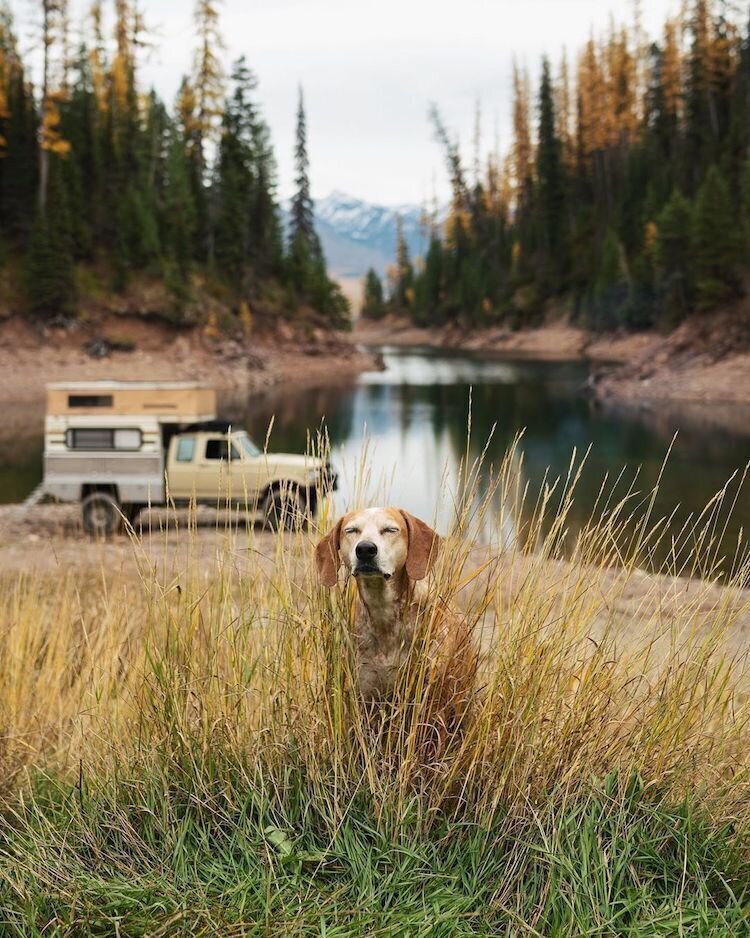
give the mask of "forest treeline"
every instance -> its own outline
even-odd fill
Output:
[[[532,94],[528,73],[515,65],[513,75],[513,141],[504,159],[492,152],[485,164],[476,143],[473,164],[467,166],[458,143],[448,132],[437,109],[430,115],[446,157],[453,192],[446,220],[430,219],[429,246],[423,259],[411,259],[405,241],[399,236],[395,261],[385,286],[371,270],[365,281],[364,315],[377,318],[390,311],[424,325],[457,322],[470,327],[502,322],[518,327],[536,323],[551,305],[569,309],[576,320],[594,329],[670,327],[690,315],[739,298],[750,264],[750,26],[738,22],[729,0],[692,0],[677,18],[668,19],[657,42],[645,39],[636,2],[634,21],[627,28],[611,24],[604,39],[589,38],[570,68],[565,55],[556,69],[544,58],[537,93]]]
[[[256,303],[293,317],[305,305],[323,322],[340,327],[348,322],[348,303],[327,274],[321,245],[314,230],[304,107],[300,90],[295,157],[296,185],[287,232],[283,228],[276,192],[276,167],[269,131],[256,96],[256,78],[242,57],[226,76],[222,64],[218,0],[198,0],[195,6],[195,50],[192,65],[171,108],[141,84],[138,67],[152,42],[135,1],[115,0],[109,9],[94,1],[80,31],[71,31],[67,0],[35,0],[35,50],[42,64],[36,85],[21,54],[9,8],[0,2],[0,279],[16,283],[19,304],[28,315],[45,318],[72,316],[81,291],[123,291],[138,274],[157,277],[166,284],[171,317],[181,320],[197,285],[220,299],[227,316],[249,317]],[[105,32],[105,20],[114,24],[114,36]],[[3,278],[3,267],[15,276]]]

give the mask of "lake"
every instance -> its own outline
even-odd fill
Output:
[[[605,479],[622,475],[615,492],[623,495],[637,474],[635,505],[656,485],[673,438],[677,434],[652,511],[652,520],[674,514],[673,530],[692,514],[698,514],[734,473],[741,472],[750,460],[750,408],[691,407],[624,410],[603,409],[581,393],[589,373],[588,363],[539,361],[428,349],[384,347],[381,351],[386,369],[362,375],[353,387],[276,391],[239,410],[239,416],[261,445],[273,417],[270,449],[299,451],[325,418],[340,479],[337,501],[340,508],[359,502],[396,504],[444,526],[450,521],[452,496],[467,447],[468,416],[471,402],[470,460],[478,457],[487,443],[487,467],[496,467],[515,438],[522,432],[516,469],[528,491],[526,517],[544,479],[566,478],[574,449],[581,458],[589,451],[568,521],[571,536],[589,520]],[[716,524],[716,537],[725,553],[733,554],[750,517],[748,490],[742,490],[729,520],[723,517]],[[370,478],[362,482],[357,469],[364,444],[367,449]],[[663,542],[654,553],[657,563],[669,552]],[[503,526],[509,525],[508,513],[503,511]],[[728,495],[738,496],[736,482]]]
[[[503,537],[512,539],[524,526],[543,480],[567,475],[574,449],[581,459],[590,448],[568,519],[569,541],[590,517],[605,478],[622,477],[615,490],[622,495],[637,474],[635,505],[655,486],[672,439],[677,434],[653,508],[653,520],[674,514],[673,530],[692,514],[698,514],[734,473],[741,472],[750,460],[750,408],[715,406],[654,407],[635,410],[602,408],[581,394],[590,370],[587,363],[538,361],[423,348],[407,349],[384,347],[381,351],[386,369],[363,374],[355,384],[314,389],[279,389],[252,399],[223,402],[226,415],[245,425],[261,446],[273,417],[269,448],[279,451],[304,451],[308,435],[325,423],[332,443],[332,459],[339,473],[338,509],[354,504],[389,502],[445,527],[450,523],[460,464],[467,451],[467,428],[471,402],[472,433],[468,449],[470,461],[478,457],[489,440],[481,488],[519,433],[523,432],[513,469],[528,492],[525,505],[508,512],[506,502],[498,500],[484,527],[500,526]],[[42,414],[10,411],[0,441],[0,502],[22,501],[41,478]],[[731,518],[717,521],[714,538],[726,554],[732,555],[750,520],[749,491],[741,491]],[[361,480],[357,469],[366,443],[370,476]],[[655,553],[657,563],[667,554],[664,542]],[[730,496],[737,496],[737,483],[730,487]]]

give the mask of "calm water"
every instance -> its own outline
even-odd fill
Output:
[[[471,397],[472,433],[468,453],[475,460],[496,428],[488,447],[488,466],[497,466],[516,435],[523,430],[517,469],[534,499],[544,477],[566,476],[574,448],[580,457],[591,447],[569,523],[572,534],[588,520],[606,474],[612,479],[625,471],[617,492],[622,493],[638,471],[637,490],[647,494],[656,482],[672,438],[678,433],[654,508],[655,519],[676,512],[678,522],[701,510],[732,474],[750,462],[750,408],[700,407],[630,411],[601,410],[580,394],[589,370],[586,364],[491,358],[444,351],[384,348],[386,370],[365,374],[352,386],[299,391],[291,390],[226,404],[227,415],[242,422],[261,445],[272,417],[271,450],[304,452],[308,432],[317,430],[324,418],[333,446],[333,460],[340,474],[339,506],[366,501],[397,504],[423,517],[448,524],[460,462],[467,449],[467,424]],[[0,502],[21,501],[41,477],[42,415],[19,415],[19,420],[6,420],[5,440],[0,436]],[[750,494],[743,490],[722,539],[724,551],[731,554],[742,529],[750,527]],[[364,443],[368,445],[370,473],[361,498],[356,498],[360,457]],[[505,511],[503,533],[512,537],[515,530],[507,530],[509,513]],[[526,510],[514,523],[522,528]]]
[[[489,439],[488,463],[496,467],[518,433],[523,431],[518,469],[534,497],[545,477],[566,476],[574,448],[581,457],[590,448],[569,522],[572,533],[588,520],[606,474],[612,479],[625,471],[617,490],[622,495],[638,472],[637,491],[647,494],[657,481],[674,433],[679,433],[666,467],[652,518],[676,513],[677,523],[700,511],[731,476],[750,462],[750,408],[651,409],[634,412],[601,410],[580,393],[589,371],[587,364],[498,359],[432,350],[383,348],[386,370],[363,375],[354,387],[275,393],[239,410],[246,426],[260,443],[273,416],[270,449],[293,451],[304,450],[307,432],[314,431],[325,417],[341,482],[337,497],[340,507],[356,502],[357,470],[363,445],[368,443],[371,474],[364,486],[367,494],[362,500],[397,504],[425,518],[447,523],[460,462],[467,449],[467,425],[471,399],[472,433],[468,452],[476,459]],[[743,528],[750,527],[750,488],[742,491],[723,538],[724,551],[732,553]]]

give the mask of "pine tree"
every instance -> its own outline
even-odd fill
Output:
[[[565,183],[560,140],[557,136],[552,83],[549,63],[546,57],[543,61],[539,103],[539,132],[536,165],[538,198],[539,243],[543,257],[540,275],[544,282],[544,289],[554,292],[559,286],[561,272],[564,266],[562,251],[565,217]]]
[[[219,266],[229,272],[239,290],[245,289],[242,282],[250,268],[258,275],[272,275],[280,272],[282,249],[278,213],[274,195],[275,185],[275,163],[267,126],[261,117],[253,96],[257,83],[253,74],[247,67],[243,56],[234,64],[232,74],[233,91],[225,107],[218,157],[216,189],[217,203],[216,255]]]
[[[215,142],[222,111],[225,87],[225,76],[220,57],[223,44],[219,26],[218,0],[196,0],[194,15],[198,44],[194,59],[192,77],[188,87],[193,99],[193,109],[188,125],[188,138],[190,142],[190,156],[193,164],[190,176],[192,183],[192,198],[197,214],[197,228],[203,249],[202,253],[210,262],[213,258],[215,237],[215,227],[207,192],[207,159],[206,150]]]
[[[433,103],[429,111],[429,118],[434,130],[436,138],[443,150],[448,170],[451,187],[452,197],[451,210],[454,215],[461,215],[466,212],[469,195],[465,172],[461,158],[460,150],[457,141],[451,139],[438,108]]]
[[[441,319],[442,283],[443,275],[443,245],[437,233],[433,231],[425,259],[423,271],[416,280],[415,289],[414,320],[417,324],[426,326],[432,323],[439,323]]]
[[[196,224],[195,207],[193,203],[187,156],[179,127],[172,123],[169,128],[168,148],[166,160],[163,201],[161,217],[161,241],[165,249],[165,279],[177,303],[178,318],[182,318],[181,311],[190,294],[190,277],[192,264],[193,242]]]
[[[23,238],[33,221],[38,194],[37,177],[38,163],[37,114],[35,104],[19,53],[11,19],[8,11],[0,7],[0,52],[3,62],[1,79],[3,115],[0,119],[0,211],[3,234],[10,239]]]
[[[624,324],[627,320],[627,313],[631,299],[630,294],[630,280],[624,259],[622,246],[614,230],[610,228],[607,232],[604,241],[598,276],[594,285],[590,316],[592,326],[597,329],[612,329]]]
[[[690,22],[691,41],[686,90],[687,143],[686,164],[687,177],[693,187],[711,157],[713,138],[717,130],[710,61],[711,25],[707,0],[695,0]]]
[[[739,274],[742,246],[732,210],[729,189],[718,168],[711,165],[697,195],[693,223],[693,258],[695,274],[696,303],[699,309],[708,309],[740,295],[741,285]]]
[[[302,90],[300,87],[298,100],[295,151],[295,181],[296,189],[290,208],[289,247],[287,262],[290,283],[298,298],[304,298],[333,325],[340,328],[348,328],[350,324],[348,302],[338,287],[328,276],[321,246],[314,224],[314,211],[309,174],[309,160],[307,148],[307,127]]]
[[[533,154],[530,127],[529,79],[527,73],[520,70],[514,62],[513,71],[513,152],[517,212],[522,213],[529,207],[533,185]]]
[[[396,218],[396,261],[392,276],[391,301],[394,311],[399,315],[409,315],[415,301],[414,282],[414,270],[411,262],[408,245],[403,232],[403,222],[400,216]]]
[[[66,156],[71,146],[63,137],[60,130],[60,102],[64,99],[65,63],[64,52],[67,42],[67,0],[42,0],[41,9],[42,16],[41,27],[42,57],[41,116],[39,134],[39,212],[45,214],[50,171],[51,155]]]
[[[371,267],[367,273],[364,284],[363,304],[362,305],[361,314],[365,319],[377,320],[382,318],[385,314],[385,307],[382,283],[376,272]]]
[[[676,188],[656,221],[657,232],[655,253],[658,272],[658,287],[665,319],[668,325],[678,322],[689,312],[693,299],[692,266],[692,212],[690,204]]]
[[[309,295],[316,276],[316,261],[321,252],[320,245],[314,225],[314,206],[310,191],[309,170],[309,160],[307,152],[306,119],[302,90],[300,87],[298,101],[295,150],[295,180],[296,190],[290,207],[289,248],[288,260],[290,281],[294,289],[301,295]]]
[[[218,268],[227,275],[237,291],[242,293],[245,287],[244,276],[250,253],[249,236],[249,215],[250,193],[253,183],[252,146],[252,126],[255,120],[252,93],[256,86],[256,79],[246,66],[244,59],[240,59],[234,65],[231,76],[233,91],[225,106],[217,165],[216,195],[217,199],[216,258]]]
[[[69,218],[60,165],[56,162],[50,165],[48,197],[43,211],[39,205],[32,231],[26,263],[26,280],[30,311],[37,316],[48,319],[70,316],[74,312],[75,292],[74,271]]]
[[[290,215],[290,242],[292,254],[297,252],[310,258],[316,257],[320,252],[320,245],[314,224],[314,206],[311,194],[309,174],[309,160],[307,148],[307,132],[303,93],[300,87],[298,95],[295,154],[295,182],[296,190],[291,202]]]

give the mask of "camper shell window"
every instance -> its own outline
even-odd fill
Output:
[[[139,429],[121,428],[116,429],[104,428],[77,428],[68,430],[66,434],[66,443],[68,448],[76,450],[101,451],[129,451],[140,450],[142,443],[142,434]]]
[[[113,395],[109,394],[96,395],[70,394],[68,397],[68,406],[71,408],[90,408],[94,407],[109,408],[113,407]]]

